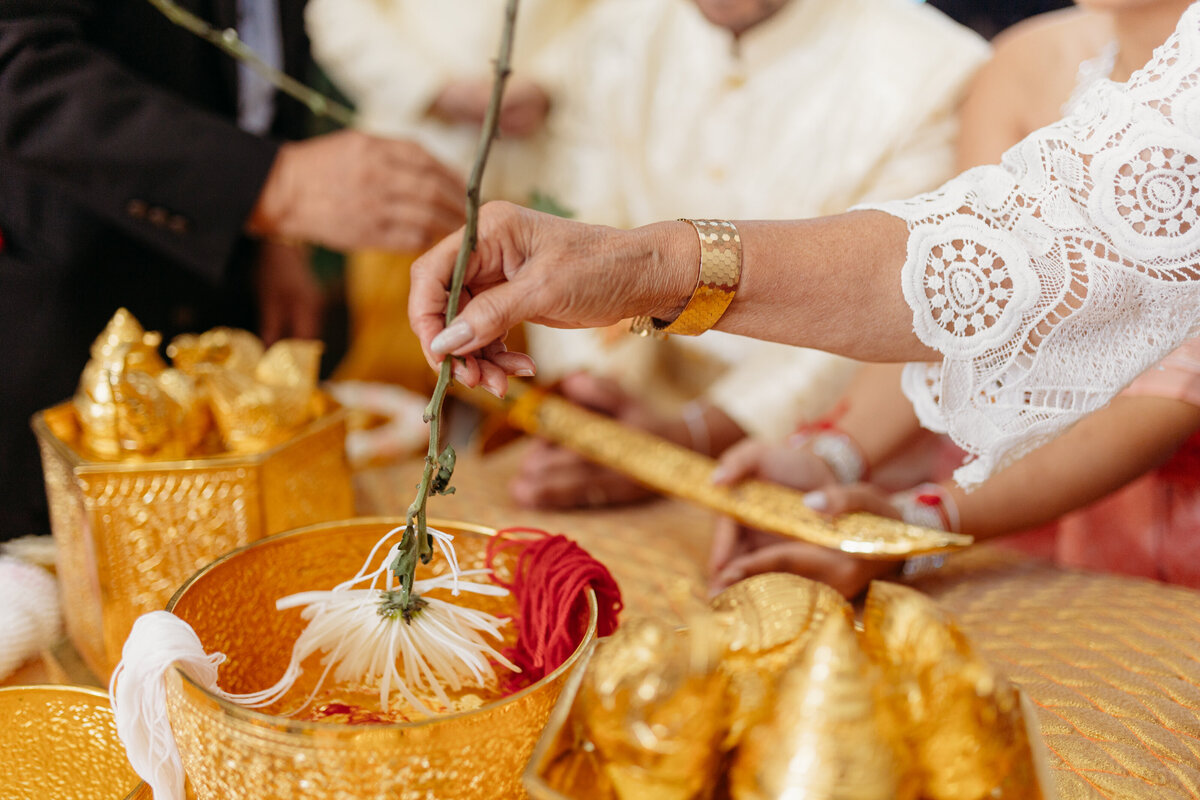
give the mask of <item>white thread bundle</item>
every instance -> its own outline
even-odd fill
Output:
[[[14,558],[0,556],[0,678],[6,677],[27,660],[55,643],[61,631],[60,606],[55,578],[43,569]]]
[[[499,640],[505,619],[422,595],[423,606],[406,622],[400,615],[382,616],[378,608],[395,583],[388,568],[400,546],[389,547],[380,565],[371,567],[380,548],[404,528],[395,528],[378,541],[355,576],[329,591],[307,591],[279,599],[278,609],[304,607],[303,617],[310,621],[293,646],[292,657],[278,683],[266,689],[246,694],[226,693],[217,686],[217,667],[226,659],[222,653],[207,654],[191,626],[169,612],[153,612],[138,619],[123,648],[122,659],[112,677],[110,688],[118,731],[135,771],[150,785],[157,800],[184,800],[184,771],[167,716],[165,675],[176,664],[201,687],[234,703],[255,709],[282,700],[302,672],[301,663],[321,651],[324,669],[311,694],[292,714],[309,705],[331,673],[336,681],[379,685],[381,707],[386,710],[393,687],[414,708],[433,715],[417,693],[433,694],[444,706],[451,704],[443,686],[456,690],[466,685],[486,686],[496,680],[490,659],[514,671],[520,670],[486,641],[488,637]],[[505,589],[489,584],[462,581],[460,577],[487,573],[487,569],[460,573],[450,534],[429,529],[451,568],[447,574],[414,582],[412,591],[420,596],[434,588],[449,588],[455,597],[462,591],[498,597],[508,593]]]

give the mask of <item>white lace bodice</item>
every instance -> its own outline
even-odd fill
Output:
[[[1083,416],[1105,405],[1122,387],[1200,329],[1200,5],[1193,4],[1153,59],[1124,85],[1098,78],[1072,102],[1064,120],[1035,132],[1006,153],[1001,165],[973,168],[931,194],[875,207],[906,220],[910,233],[902,280],[917,336],[945,356],[939,365],[909,365],[903,382],[924,426],[948,433],[970,456],[954,477],[964,486],[973,486],[1005,464],[1059,434]]]

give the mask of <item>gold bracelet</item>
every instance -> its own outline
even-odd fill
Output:
[[[669,322],[645,316],[634,318],[630,331],[640,335],[663,335],[668,334],[697,335],[713,327],[725,312],[734,298],[740,281],[742,264],[742,250],[740,236],[734,224],[725,220],[680,220],[689,222],[696,230],[699,237],[701,254],[697,284],[690,299],[681,313],[674,321]]]

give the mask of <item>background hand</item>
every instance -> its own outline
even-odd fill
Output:
[[[630,503],[653,496],[653,492],[614,471],[598,465],[567,449],[545,442],[537,442],[527,451],[509,488],[513,500],[523,507],[553,509],[579,508]],[[678,433],[668,422],[653,415],[640,400],[622,390],[614,381],[583,373],[565,377],[558,388],[565,397],[592,410],[612,417],[628,425],[672,438]]]
[[[513,76],[507,81],[501,105],[498,123],[501,136],[511,138],[525,138],[533,135],[543,126],[550,107],[549,97],[538,84],[527,78]],[[453,80],[443,88],[434,102],[431,112],[447,121],[482,126],[492,89],[492,80],[488,79]]]
[[[314,242],[339,250],[372,248],[396,251],[421,251],[462,224],[465,201],[465,185],[462,178],[412,141],[382,139],[355,131],[345,131],[282,145],[247,226],[251,233]]]
[[[721,519],[716,526],[709,561],[710,591],[715,593],[744,578],[766,572],[788,572],[828,584],[850,599],[861,593],[873,579],[896,573],[901,562],[869,561],[826,548],[781,537],[741,525],[731,519]],[[867,510],[896,518],[900,515],[890,506],[887,493],[870,485],[838,486],[832,473],[821,459],[802,448],[753,440],[745,440],[729,449],[720,460],[713,480],[726,486],[753,476],[808,491],[805,502],[815,510],[831,515],[857,510]]]
[[[836,477],[824,461],[803,447],[790,444],[771,442],[760,439],[747,438],[732,446],[722,454],[712,477],[714,483],[721,485],[731,485],[749,478],[757,478],[782,484],[796,489],[809,490],[836,484]]]
[[[898,574],[903,562],[866,560],[816,545],[783,538],[744,528],[730,518],[719,521],[714,546],[715,555],[718,542],[734,542],[733,557],[719,569],[714,571],[710,563],[710,592],[714,594],[747,577],[768,572],[785,572],[825,583],[850,600],[864,591],[872,580]]]
[[[259,312],[259,334],[265,344],[269,345],[282,338],[318,339],[321,335],[324,297],[321,287],[311,269],[308,248],[304,246],[264,241],[260,245],[256,266],[255,281]]]

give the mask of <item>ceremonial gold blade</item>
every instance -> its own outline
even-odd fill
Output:
[[[512,382],[505,405],[508,423],[525,432],[548,439],[662,493],[688,500],[733,518],[749,526],[865,558],[893,560],[960,549],[974,542],[970,536],[929,529],[866,513],[852,513],[828,520],[804,505],[803,493],[778,484],[749,479],[731,487],[713,485],[710,477],[717,463],[708,457],[641,430],[635,429],[543,390]]]

